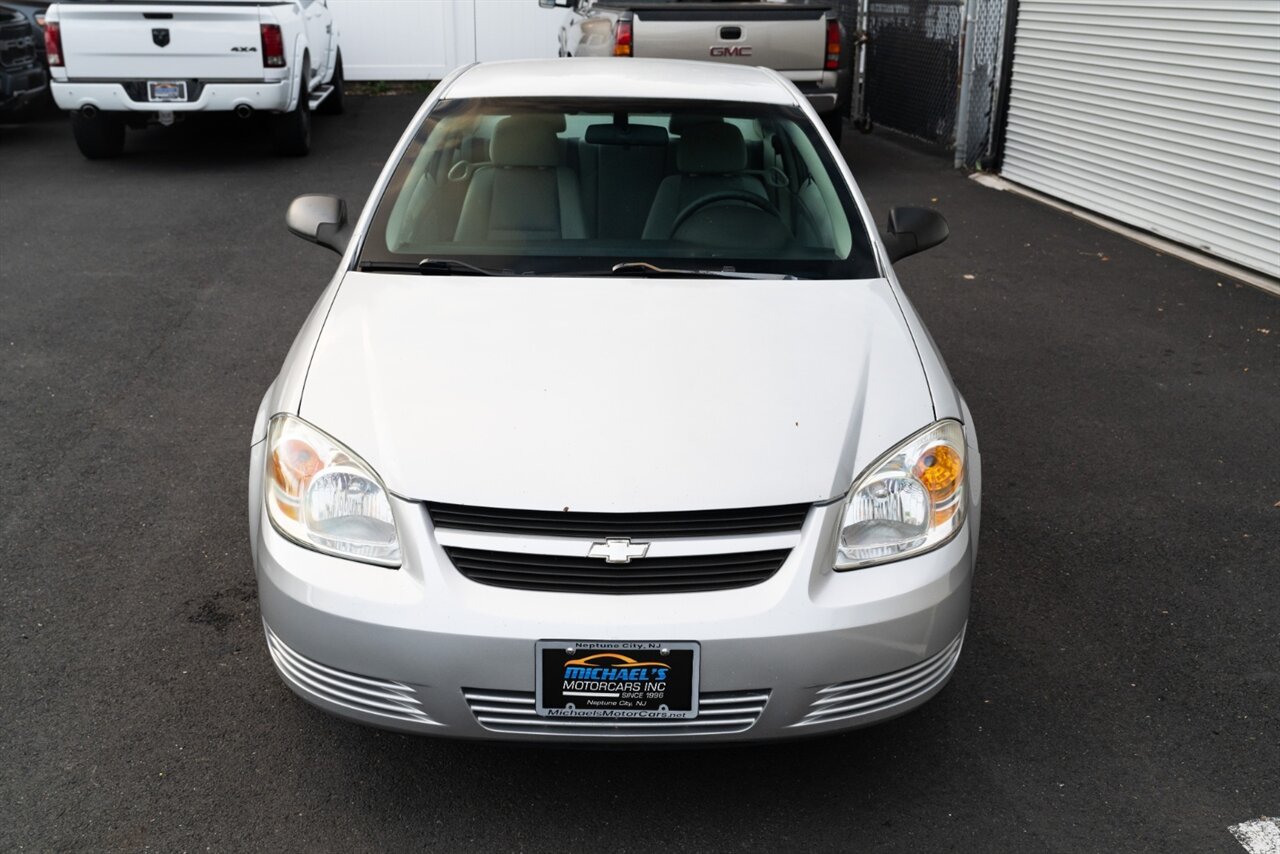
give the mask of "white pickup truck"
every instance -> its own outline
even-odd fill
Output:
[[[328,0],[276,0],[272,2],[214,2],[131,0],[64,0],[49,6],[45,18],[45,36],[54,99],[60,108],[70,111],[73,134],[82,153],[89,158],[112,157],[123,151],[126,127],[144,127],[153,121],[168,125],[191,112],[232,112],[242,118],[270,112],[275,149],[286,155],[304,155],[310,150],[311,111],[338,113],[343,107],[342,58]]]
[[[560,31],[560,57],[615,56],[696,60],[772,68],[791,80],[808,98],[834,139],[840,141],[843,117],[847,112],[853,81],[849,59],[842,50],[843,29],[832,6],[817,0],[602,0],[538,0],[542,8],[568,7],[571,11]]]

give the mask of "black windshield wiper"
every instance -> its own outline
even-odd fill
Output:
[[[535,275],[546,277],[587,277],[626,276],[660,278],[713,278],[775,280],[794,280],[800,278],[791,274],[741,271],[728,267],[717,270],[702,269],[666,268],[644,261],[625,261],[603,270],[580,270],[539,272],[527,271],[518,273],[510,269],[487,268],[456,259],[438,258],[424,258],[417,263],[396,261],[362,261],[359,270],[369,272],[389,271],[404,272],[417,272],[424,275],[524,276]]]
[[[486,268],[455,259],[437,258],[424,258],[416,264],[419,272],[425,275],[454,274],[492,276],[507,276],[514,275],[513,271],[509,269]]]
[[[691,278],[719,278],[742,279],[782,280],[797,279],[794,275],[779,273],[769,273],[741,271],[728,267],[717,270],[670,268],[660,267],[647,261],[626,261],[613,265],[608,271],[568,273],[564,275],[583,276],[602,275],[652,277]]]
[[[505,276],[516,275],[511,269],[494,269],[482,267],[454,259],[425,258],[418,262],[384,261],[367,261],[361,263],[360,270],[367,272],[415,272],[425,275],[466,275],[489,276]]]

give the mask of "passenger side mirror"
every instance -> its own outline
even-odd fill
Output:
[[[888,229],[881,235],[891,263],[935,246],[946,240],[949,235],[949,227],[944,217],[935,210],[913,207],[898,207],[891,210],[888,220]]]
[[[351,237],[352,229],[347,220],[346,203],[333,195],[309,194],[295,198],[286,212],[286,225],[293,234],[305,240],[327,247],[340,254],[344,254]]]

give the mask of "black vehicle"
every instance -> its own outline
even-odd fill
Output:
[[[26,14],[7,6],[0,6],[0,113],[8,113],[16,110],[45,94],[48,89],[48,75],[36,47],[37,42],[43,42],[43,33],[33,26]]]
[[[32,25],[32,35],[35,41],[36,52],[42,65],[48,70],[46,49],[43,34],[44,16],[47,9],[50,4],[50,0],[6,0],[4,5],[25,15]]]

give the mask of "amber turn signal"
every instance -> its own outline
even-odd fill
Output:
[[[946,501],[953,496],[963,474],[963,461],[958,452],[946,445],[935,445],[924,452],[916,463],[913,473],[927,489],[934,500],[935,505]]]

